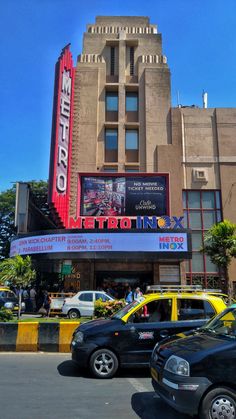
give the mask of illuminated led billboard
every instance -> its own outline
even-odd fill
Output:
[[[167,200],[168,192],[167,175],[156,175],[154,176],[81,176],[81,190],[80,215],[85,216],[127,216],[150,215],[160,216],[168,213],[168,204]]]

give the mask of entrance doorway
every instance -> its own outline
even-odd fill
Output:
[[[133,289],[139,286],[143,294],[146,290],[147,285],[153,284],[153,272],[126,272],[122,271],[122,272],[101,271],[96,273],[96,288],[106,291],[113,295],[117,299],[124,298],[126,291],[129,285]]]

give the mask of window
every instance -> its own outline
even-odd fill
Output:
[[[103,302],[110,300],[111,299],[107,296],[101,293],[96,293],[95,296],[95,300],[101,299]]]
[[[210,303],[206,301],[202,300],[190,299],[178,299],[177,303],[178,311],[178,320],[192,320],[207,319],[211,317],[215,314],[215,312]]]
[[[111,47],[110,54],[110,75],[113,76],[115,75],[115,47]]]
[[[118,168],[109,167],[105,167],[104,169],[103,167],[103,172],[118,172]]]
[[[219,274],[217,266],[211,263],[210,258],[200,251],[203,245],[204,236],[214,223],[222,221],[221,200],[220,191],[210,190],[184,190],[183,195],[184,227],[192,230],[192,249],[193,251],[192,258],[187,265],[187,282],[190,284],[197,284],[207,288],[209,288],[211,283]]]
[[[126,130],[126,162],[138,162],[139,158],[138,138],[138,130]]]
[[[108,162],[117,162],[118,158],[118,130],[116,129],[106,129],[105,134],[105,161]]]
[[[106,131],[105,146],[106,150],[116,150],[118,146],[118,133],[117,129],[107,129]]]
[[[110,112],[110,111],[114,112],[118,112],[118,93],[116,92],[107,92],[106,95],[106,112]]]
[[[93,300],[93,294],[91,293],[83,293],[79,296],[79,300],[81,301],[88,302],[92,302]]]
[[[134,74],[134,47],[130,47],[130,75],[133,76]]]
[[[172,300],[170,299],[161,299],[163,300],[158,300],[147,303],[149,304],[144,305],[135,312],[135,313],[130,316],[129,322],[140,323],[148,323],[146,322],[152,323],[166,321],[171,321],[172,305]]]
[[[137,112],[138,110],[138,93],[136,92],[126,92],[126,112]]]
[[[126,150],[138,150],[138,131],[136,130],[126,130]]]

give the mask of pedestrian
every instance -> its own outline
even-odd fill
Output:
[[[129,286],[126,292],[125,299],[126,303],[129,304],[133,301],[133,295],[131,287]]]
[[[46,290],[44,294],[44,298],[43,307],[45,308],[47,317],[49,317],[50,312],[51,300],[51,299],[47,291]]]
[[[29,293],[30,297],[30,299],[32,310],[34,313],[36,310],[36,297],[37,293],[33,285],[32,288],[31,288]]]
[[[139,287],[137,287],[134,292],[133,294],[133,298],[134,300],[138,300],[140,296],[141,297],[143,295]]]
[[[31,311],[30,308],[30,298],[28,288],[24,288],[26,289],[23,289],[22,294],[23,301],[25,302],[25,312],[29,312]]]

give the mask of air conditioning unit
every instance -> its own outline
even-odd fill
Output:
[[[205,168],[201,169],[203,168],[199,168],[197,169],[193,169],[192,172],[193,177],[193,181],[198,182],[208,182],[208,174],[206,169]]]

